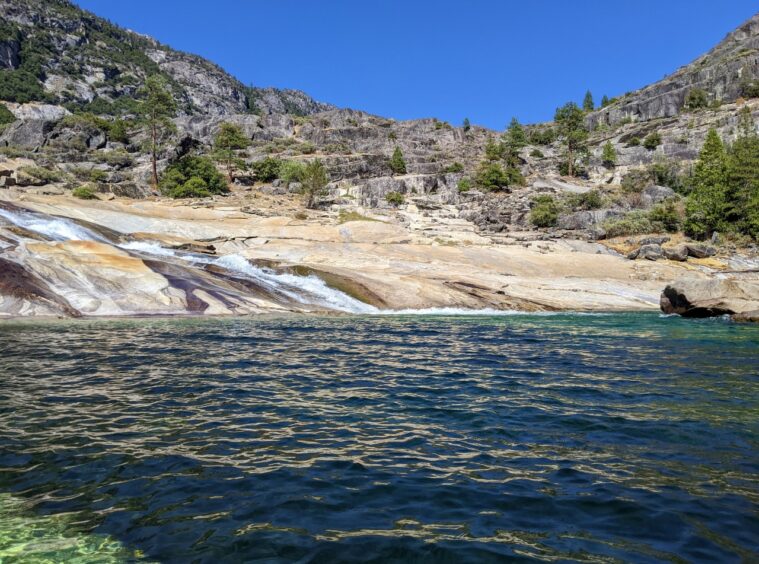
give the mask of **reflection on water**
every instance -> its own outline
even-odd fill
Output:
[[[743,561],[755,558],[758,531],[759,329],[718,320],[694,321],[632,314],[603,316],[415,317],[104,320],[39,324],[22,322],[0,325],[0,490],[24,502],[24,518],[13,508],[0,511],[0,540],[48,528],[41,538],[66,539],[129,561],[125,548],[160,562],[283,561],[491,560],[502,558],[659,560],[664,559]]]

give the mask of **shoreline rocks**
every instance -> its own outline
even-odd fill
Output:
[[[663,312],[669,314],[678,314],[684,317],[700,318],[727,315],[734,316],[735,320],[750,321],[759,319],[759,279],[751,280],[731,278],[725,279],[684,279],[678,280],[666,286],[660,297],[660,307]]]

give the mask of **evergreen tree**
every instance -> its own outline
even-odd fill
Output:
[[[583,111],[573,102],[569,102],[556,110],[554,120],[557,125],[559,136],[566,150],[567,160],[567,171],[569,176],[574,176],[575,170],[575,162],[578,156],[584,154],[587,150],[587,145],[588,133],[584,122],[585,116]]]
[[[527,138],[524,129],[515,116],[513,117],[504,136],[504,142],[506,153],[516,153],[522,148],[527,145]]]
[[[169,135],[177,129],[171,119],[176,115],[177,107],[172,95],[166,86],[165,80],[160,75],[152,75],[147,78],[140,92],[142,99],[139,108],[139,112],[142,122],[149,132],[148,149],[151,155],[152,173],[152,183],[155,190],[158,186],[157,160],[158,154]]]
[[[471,126],[469,118],[464,118],[462,126],[464,132],[469,132],[471,128]]]
[[[608,142],[603,146],[602,159],[603,165],[609,168],[615,167],[617,157],[615,148],[610,141],[606,141]]]
[[[406,164],[401,150],[397,145],[390,160],[390,168],[394,174],[406,174]]]
[[[748,107],[744,106],[740,113],[739,128],[739,136],[730,148],[728,155],[728,208],[726,212],[726,220],[736,227],[739,231],[750,235],[759,241],[759,137],[756,130],[756,124]]]
[[[723,142],[713,127],[708,133],[694,169],[693,180],[693,187],[686,204],[686,211],[685,230],[687,234],[697,237],[706,237],[724,225],[728,205],[727,198],[728,174],[728,161]]]
[[[248,147],[250,141],[244,134],[240,127],[231,123],[226,122],[221,124],[220,131],[216,134],[214,142],[214,158],[226,166],[229,182],[233,182],[234,170],[245,165],[244,161],[237,156],[237,152]]]
[[[595,106],[592,94],[589,90],[587,90],[583,100],[583,110],[588,111],[593,111],[595,108]]]
[[[487,161],[494,162],[500,161],[504,155],[504,148],[503,144],[495,141],[494,139],[490,138],[487,142],[485,148],[485,158]]]
[[[312,209],[316,203],[316,199],[324,193],[326,187],[329,182],[329,178],[326,170],[323,164],[318,158],[305,165],[301,177],[301,181],[303,186],[303,190],[306,196],[306,207]]]
[[[604,95],[602,98],[601,103],[601,107],[603,108],[609,105],[610,101],[608,97],[609,96]]]

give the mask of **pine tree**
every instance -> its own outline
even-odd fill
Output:
[[[587,151],[587,144],[588,132],[584,124],[585,117],[584,112],[573,102],[569,102],[556,110],[554,121],[556,122],[559,136],[566,149],[567,157],[567,170],[569,176],[573,176],[575,172],[575,161],[577,157]]]
[[[396,146],[392,156],[390,160],[390,168],[394,174],[406,174],[406,164],[400,147]]]
[[[601,103],[601,107],[603,108],[609,105],[610,101],[607,95],[604,95],[602,98]]]
[[[152,180],[153,188],[157,190],[158,184],[157,162],[158,154],[167,137],[177,129],[171,119],[176,113],[177,107],[172,95],[166,86],[165,80],[160,75],[152,75],[146,79],[140,93],[143,98],[139,108],[142,123],[147,127],[149,137],[148,146],[151,157],[152,171]]]
[[[728,204],[727,199],[728,189],[728,161],[723,142],[714,128],[708,132],[697,162],[694,169],[693,180],[693,189],[687,200],[686,209],[685,232],[691,236],[703,238],[724,226]]]
[[[469,118],[464,118],[462,126],[464,132],[469,132],[471,128],[471,126]]]
[[[323,164],[318,158],[306,164],[303,170],[301,180],[303,187],[303,191],[306,196],[306,207],[312,209],[316,203],[316,199],[324,193],[326,187],[329,182],[329,177]]]
[[[221,124],[220,130],[216,135],[214,142],[214,156],[216,160],[224,164],[227,170],[229,182],[233,182],[234,170],[239,167],[244,166],[244,162],[237,157],[237,151],[244,149],[250,144],[250,140],[246,137],[240,127],[231,123],[226,122]]]
[[[744,106],[740,113],[739,122],[739,136],[732,145],[728,153],[728,208],[726,212],[726,220],[735,226],[738,230],[759,240],[759,137],[756,130],[756,124],[748,106]]]
[[[485,148],[485,158],[487,161],[494,162],[500,161],[504,155],[504,147],[502,143],[498,142],[491,138],[487,142]]]
[[[603,146],[602,159],[603,165],[609,168],[613,168],[616,164],[617,157],[615,148],[610,141],[606,141],[608,142]]]
[[[587,90],[583,100],[583,110],[588,111],[593,111],[595,108],[595,106],[592,94],[589,90]]]
[[[506,153],[516,153],[522,148],[527,145],[527,138],[524,129],[515,116],[513,117],[504,136],[504,142]]]

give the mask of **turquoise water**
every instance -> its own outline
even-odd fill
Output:
[[[10,322],[0,323],[0,562],[231,562],[254,561],[279,562],[471,562],[531,559],[574,561],[756,561],[759,527],[759,327],[714,320],[689,321],[653,314],[575,315],[487,317],[311,317]]]

